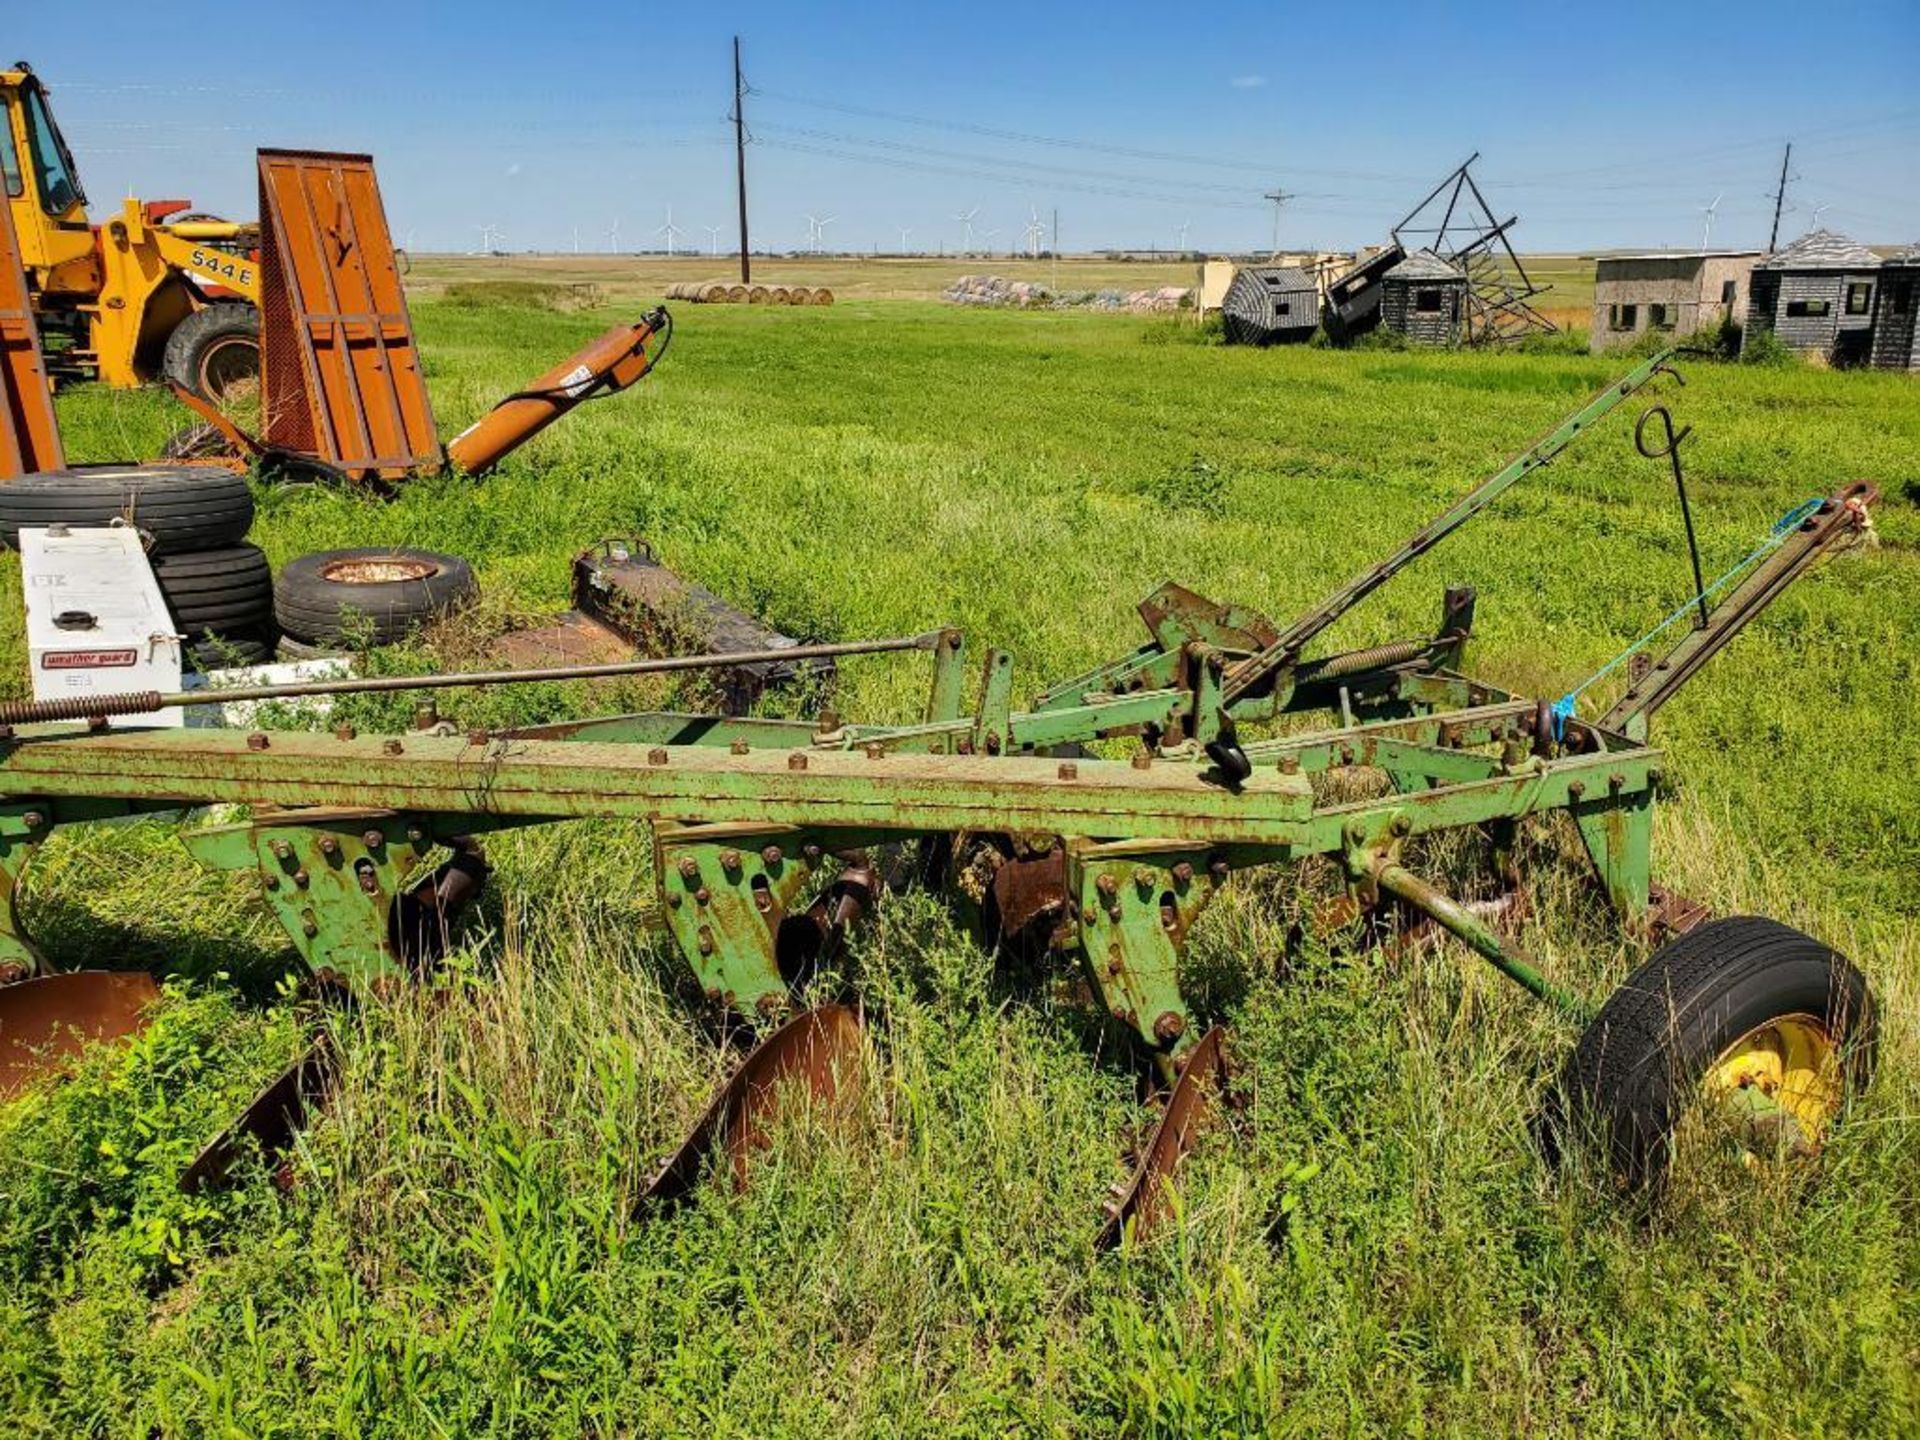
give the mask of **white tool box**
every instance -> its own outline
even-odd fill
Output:
[[[89,527],[55,526],[20,530],[20,547],[33,694],[36,700],[69,700],[81,697],[141,691],[178,692],[182,687],[182,647],[137,530],[127,526]],[[167,727],[183,723],[179,707],[152,714],[115,718],[115,726]]]

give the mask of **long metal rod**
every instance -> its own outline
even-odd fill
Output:
[[[1788,539],[1712,607],[1707,625],[1691,628],[1631,686],[1596,723],[1601,728],[1622,733],[1630,720],[1650,716],[1828,549],[1861,531],[1866,526],[1868,509],[1880,492],[1867,482],[1856,482],[1839,490],[1799,526]]]
[[[1502,943],[1496,934],[1468,909],[1398,864],[1382,865],[1375,877],[1380,887],[1431,917],[1524,989],[1571,1018],[1584,1022],[1592,1017],[1593,1007],[1576,994],[1552,983],[1529,958]]]
[[[1272,644],[1228,670],[1222,690],[1224,700],[1231,703],[1275,670],[1298,656],[1306,644],[1357,603],[1490,504],[1515,483],[1553,459],[1590,426],[1659,374],[1676,352],[1670,348],[1658,353],[1597,395],[1497,473],[1485,480],[1414,536],[1398,551],[1341,587],[1312,610],[1298,619]]]
[[[728,653],[667,657],[608,664],[408,676],[356,677],[273,685],[218,687],[182,692],[150,692],[0,704],[0,723],[12,725],[57,720],[146,713],[173,707],[369,693],[382,693],[641,675],[935,648],[947,631],[937,630],[913,636]]]

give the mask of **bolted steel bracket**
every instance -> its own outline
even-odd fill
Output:
[[[47,961],[28,933],[19,910],[19,886],[25,870],[40,843],[53,827],[55,811],[51,802],[29,799],[0,803],[0,985],[15,983],[48,973]]]
[[[804,910],[806,898],[826,877],[822,847],[797,830],[714,826],[683,828],[661,826],[655,832],[659,892],[667,926],[708,999],[753,1020],[771,1017],[787,1008],[793,977],[784,971],[783,928]]]
[[[395,907],[408,882],[423,873],[436,844],[432,825],[424,820],[384,811],[312,819],[299,824],[268,821],[182,833],[182,844],[198,862],[212,869],[255,870],[268,905],[317,979],[344,982],[351,990],[407,979],[412,975],[396,938]]]
[[[1380,902],[1379,874],[1387,865],[1399,863],[1405,840],[1413,827],[1406,811],[1394,810],[1351,819],[1343,829],[1340,857],[1354,904],[1365,913],[1375,910]]]
[[[1198,1039],[1179,985],[1179,959],[1192,924],[1214,897],[1228,873],[1226,862],[1202,849],[1164,849],[1138,843],[1098,845],[1070,843],[1067,854],[1067,890],[1077,909],[1079,939],[1093,991],[1109,1015],[1135,1032],[1150,1051],[1164,1055],[1181,1051]]]

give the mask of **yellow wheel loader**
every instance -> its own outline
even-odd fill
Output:
[[[119,211],[97,226],[90,221],[76,167],[53,116],[46,87],[24,61],[0,72],[0,168],[40,327],[47,340],[49,368],[57,379],[92,379],[123,388],[164,380],[217,402],[237,386],[255,384],[259,372],[257,228],[193,212],[188,202],[124,200]]]

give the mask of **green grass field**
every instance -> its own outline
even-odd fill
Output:
[[[26,886],[28,918],[61,964],[149,965],[172,978],[161,1018],[137,1044],[0,1113],[0,1425],[8,1436],[1305,1435],[1888,1437],[1920,1433],[1920,393],[1908,377],[1693,363],[1676,407],[1709,574],[1743,556],[1790,505],[1862,475],[1882,484],[1878,546],[1844,555],[1799,584],[1658,718],[1677,794],[1658,820],[1656,875],[1723,911],[1772,913],[1852,954],[1875,982],[1884,1018],[1879,1074],[1818,1163],[1784,1174],[1702,1171],[1650,1217],[1534,1154],[1526,1121],[1575,1036],[1451,943],[1400,954],[1281,954],[1301,890],[1278,872],[1235,881],[1194,936],[1202,1008],[1231,1024],[1248,1111],[1189,1162],[1182,1221],[1133,1255],[1092,1255],[1097,1201],[1145,1124],[1132,1073],[1049,988],[995,973],[930,899],[892,902],[845,963],[870,1006],[871,1086],[855,1126],[826,1134],[796,1123],[745,1195],[710,1185],[686,1211],[634,1223],[625,1201],[726,1069],[725,1050],[689,1019],[678,962],[649,927],[646,843],[619,826],[575,824],[492,841],[497,880],[443,996],[371,999],[347,1026],[344,1093],[297,1155],[302,1185],[283,1197],[260,1174],[231,1196],[184,1200],[177,1167],[298,1044],[287,948],[238,878],[196,872],[161,826],[56,834]],[[1176,322],[1062,313],[985,313],[858,297],[828,310],[683,307],[671,355],[639,390],[582,411],[482,483],[426,481],[387,505],[322,491],[263,494],[255,537],[279,564],[310,548],[389,542],[453,549],[474,559],[487,594],[480,617],[385,664],[457,663],[491,631],[562,609],[571,552],[604,535],[641,533],[677,568],[797,636],[833,640],[954,624],[1019,656],[1023,692],[1136,644],[1135,601],[1165,578],[1286,618],[1379,555],[1609,379],[1617,362],[1574,356],[1218,349]],[[1684,598],[1686,556],[1664,469],[1636,456],[1619,415],[1338,627],[1339,647],[1427,630],[1448,582],[1480,587],[1470,669],[1517,690],[1557,696]],[[423,299],[415,311],[443,435],[606,324],[609,316]],[[1527,849],[1536,906],[1522,938],[1558,980],[1600,995],[1635,963],[1547,825]],[[78,391],[60,401],[75,461],[150,453],[179,417],[158,397]],[[883,659],[848,665],[841,710],[903,719],[919,698],[920,672]],[[656,703],[659,691],[637,685],[452,702],[462,719]],[[14,560],[0,561],[0,671],[23,690]],[[1416,863],[1462,885],[1472,855],[1442,843]]]

